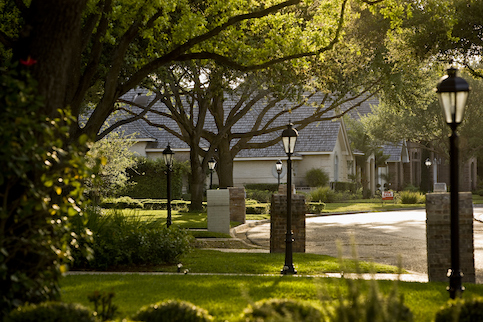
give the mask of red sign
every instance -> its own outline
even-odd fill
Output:
[[[391,191],[383,191],[382,194],[382,200],[392,200],[394,199],[393,192]]]

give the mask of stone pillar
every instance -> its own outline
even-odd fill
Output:
[[[246,218],[245,195],[245,188],[241,187],[242,188],[236,187],[229,187],[230,209],[230,220],[233,221],[239,222],[243,224],[246,222]]]
[[[228,234],[230,233],[230,195],[228,189],[220,189],[216,190],[207,190],[207,225],[208,231],[217,232]]]
[[[280,253],[285,252],[285,245],[287,209],[287,194],[273,194],[271,201],[271,208],[270,212],[271,216],[270,239],[270,253]],[[306,234],[305,217],[306,211],[305,196],[296,194],[292,196],[292,227],[294,243],[293,244],[293,252],[305,253],[306,241]]]
[[[431,193],[426,195],[426,212],[427,214],[426,227],[428,274],[429,281],[440,281],[445,282],[449,281],[447,274],[448,269],[451,268],[451,245],[450,222],[450,193]],[[475,283],[474,247],[473,228],[473,213],[472,196],[470,192],[459,192],[459,199],[460,257],[460,266],[463,276],[462,283]]]

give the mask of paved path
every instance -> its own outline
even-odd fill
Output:
[[[395,265],[401,264],[404,269],[427,277],[427,269],[425,223],[426,218],[425,209],[420,210],[398,211],[371,213],[309,217],[306,221],[307,234],[306,253],[324,254],[338,257],[341,251],[344,257],[351,259],[354,246],[360,259],[386,264]],[[474,226],[475,246],[475,262],[477,283],[483,283],[483,223],[475,220]],[[265,223],[247,229],[244,233],[247,239],[265,249],[269,249],[270,223]],[[475,218],[483,217],[483,208],[478,207],[474,209]]]

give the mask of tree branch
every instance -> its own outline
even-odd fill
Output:
[[[120,87],[120,94],[123,94],[138,84],[147,76],[152,72],[162,66],[170,62],[178,60],[177,58],[191,48],[200,43],[214,37],[231,26],[243,21],[251,19],[260,18],[269,15],[287,7],[295,5],[301,2],[303,0],[289,0],[279,4],[257,11],[245,14],[238,15],[230,18],[224,23],[201,35],[192,38],[161,57],[150,62],[145,65],[132,75],[128,81]]]
[[[125,108],[120,108],[120,110],[124,110],[134,116],[130,118],[123,119],[115,123],[97,135],[96,140],[97,141],[103,138],[117,128],[128,123],[141,119],[149,112],[154,105],[160,99],[157,94],[156,97],[146,106],[141,106],[133,102],[122,99],[118,99],[118,102],[124,103],[135,106],[142,109],[142,113],[136,114],[129,110]]]
[[[300,58],[315,56],[332,49],[335,44],[339,41],[339,37],[344,23],[344,14],[347,0],[345,0],[342,5],[338,25],[335,36],[328,45],[313,52],[305,52],[286,56],[278,58],[259,64],[245,66],[234,61],[225,56],[210,52],[200,52],[183,54],[177,55],[179,56],[173,60],[177,61],[183,61],[208,59],[215,61],[222,65],[244,72],[264,69],[274,65],[280,63]]]

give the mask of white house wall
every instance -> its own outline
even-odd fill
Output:
[[[301,179],[299,184],[306,186],[305,177],[305,173],[310,170],[314,168],[321,169],[331,177],[333,177],[333,172],[332,155],[328,153],[318,154],[304,155],[302,161],[298,164],[301,175]]]
[[[140,141],[142,142],[137,142],[128,149],[137,155],[135,156],[139,156],[146,157],[146,146],[148,142],[144,142]]]
[[[235,186],[240,187],[248,183],[271,183],[276,184],[278,180],[275,169],[275,164],[277,160],[251,160],[247,161],[234,159],[233,179]],[[299,160],[292,160],[293,178],[293,183],[297,185],[297,181],[300,181],[298,177]],[[282,160],[283,164],[283,172],[281,176],[281,183],[286,183],[286,178],[287,164],[286,160]]]

